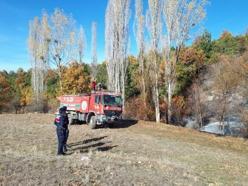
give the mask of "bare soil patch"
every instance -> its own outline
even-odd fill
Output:
[[[86,125],[70,125],[69,150],[66,156],[56,156],[57,142],[55,131],[55,126],[52,124],[54,116],[46,114],[28,114],[20,115],[4,114],[0,116],[0,184],[3,185],[247,185],[248,181],[248,141],[240,138],[224,137],[220,137],[203,133],[188,129],[175,127],[166,125],[140,121],[136,123],[131,121],[119,123],[115,128],[104,128],[92,130]]]

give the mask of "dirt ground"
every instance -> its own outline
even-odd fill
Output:
[[[56,156],[57,142],[53,120],[54,116],[46,114],[32,114],[20,115],[2,114],[0,117],[0,185],[118,185],[247,185],[248,181],[248,141],[244,139],[225,137],[220,137],[198,132],[193,130],[148,122],[141,122],[129,121],[119,124],[113,128],[103,128],[94,130],[90,130],[87,125],[74,125],[70,126],[70,135],[68,144],[70,148],[66,156]]]

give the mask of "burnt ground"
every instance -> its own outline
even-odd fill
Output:
[[[69,150],[66,156],[56,156],[57,141],[55,133],[55,128],[52,123],[54,115],[45,114],[28,114],[22,115],[2,114],[0,117],[0,185],[247,185],[248,181],[248,141],[244,139],[228,137],[221,137],[198,132],[193,130],[166,125],[140,121],[138,122],[132,121],[124,122],[113,128],[103,128],[94,130],[90,130],[87,125],[73,125],[70,127]]]

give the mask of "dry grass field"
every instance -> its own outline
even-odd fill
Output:
[[[124,122],[111,129],[105,128],[90,130],[87,125],[70,125],[69,150],[66,156],[56,156],[57,141],[55,133],[55,128],[52,123],[54,115],[44,114],[28,114],[22,115],[2,114],[0,117],[0,185],[118,185],[247,185],[248,181],[248,141],[240,138],[225,137],[221,137],[198,132],[193,130],[148,122]]]

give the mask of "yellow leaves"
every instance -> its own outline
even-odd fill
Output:
[[[90,73],[86,65],[75,62],[74,62],[70,64],[69,67],[65,69],[62,78],[63,90],[62,94],[78,94],[82,93],[87,92],[90,90]]]
[[[21,90],[20,105],[23,106],[25,106],[31,104],[32,100],[32,91],[31,87],[25,87],[22,89]]]
[[[183,109],[185,109],[186,104],[183,96],[177,96],[173,97],[173,102],[176,108]]]
[[[133,64],[137,64],[138,61],[137,60],[134,56],[129,56],[128,59],[129,63]]]
[[[167,63],[166,62],[164,59],[159,65],[160,72],[163,72]]]

